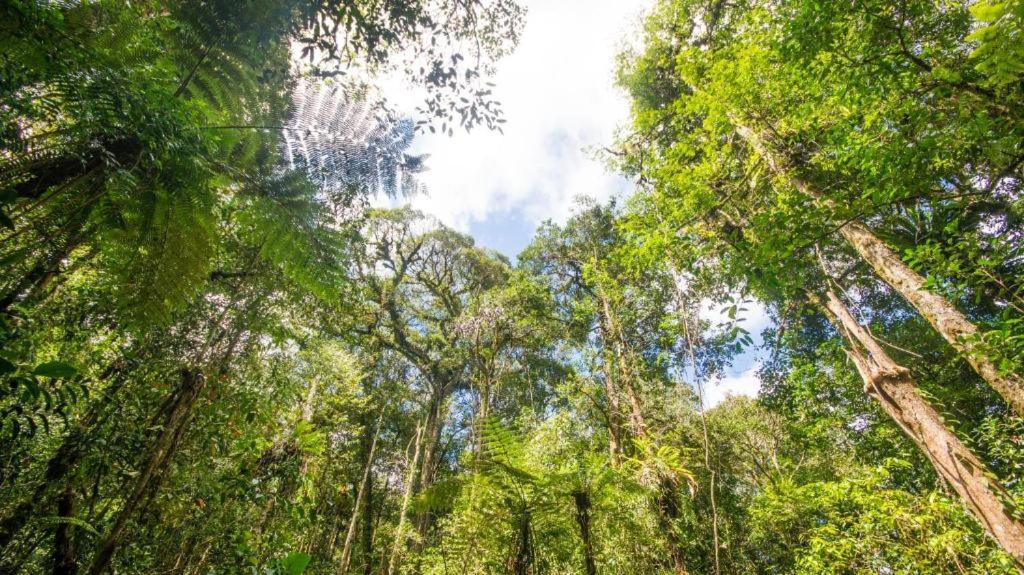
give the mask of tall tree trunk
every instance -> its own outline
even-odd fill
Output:
[[[576,511],[576,521],[580,530],[584,553],[584,565],[586,575],[596,575],[597,571],[594,557],[593,544],[590,527],[591,523],[590,511],[591,505],[590,495],[585,491],[580,490],[573,493],[573,497]]]
[[[177,450],[181,440],[189,426],[195,406],[207,383],[205,375],[199,369],[183,368],[178,386],[159,409],[154,419],[160,422],[160,430],[144,457],[140,472],[106,536],[100,544],[88,571],[88,575],[99,575],[106,570],[122,541],[129,521],[157,491],[163,478],[162,472]],[[215,372],[217,377],[226,376],[244,330],[240,318],[234,318],[226,328],[222,326],[237,302],[241,289],[239,285],[233,292],[218,321],[210,326],[206,341],[199,356],[198,363]],[[257,293],[245,306],[244,314],[252,313],[264,294]],[[223,351],[218,360],[213,358],[214,353],[218,350],[223,342]]]
[[[639,374],[633,362],[633,356],[625,351],[628,344],[622,329],[615,317],[607,297],[601,296],[605,329],[604,345],[613,347],[615,351],[616,364],[614,370],[617,375],[617,379],[628,400],[630,409],[630,423],[636,436],[644,436],[648,433],[643,410],[642,400],[635,384],[639,379]]]
[[[413,454],[410,462],[407,456],[408,468],[402,501],[400,509],[395,538],[387,569],[387,575],[397,575],[399,564],[399,554],[405,543],[405,525],[407,521],[408,511],[414,489],[415,477],[421,452],[422,426],[417,425],[415,436],[413,442]]]
[[[205,385],[205,379],[201,373],[189,370],[183,370],[179,387],[166,406],[167,415],[160,431],[145,458],[145,462],[112,526],[99,547],[88,572],[91,575],[99,575],[106,570],[122,541],[125,529],[130,519],[140,507],[151,487],[155,476],[160,472],[171,457],[181,435],[187,426],[192,414],[192,409]]]
[[[876,274],[892,287],[926,319],[952,347],[960,353],[980,376],[1003,397],[1017,415],[1024,417],[1024,378],[1016,374],[1003,374],[985,348],[977,327],[946,298],[925,289],[925,279],[904,262],[897,254],[865,225],[855,220],[844,224],[839,231],[854,250],[872,267]],[[832,203],[821,191],[792,173],[789,160],[766,143],[766,138],[743,124],[735,123],[736,130],[765,161],[774,173],[790,182],[797,190],[811,198],[822,207],[833,207]]]
[[[54,548],[52,568],[53,575],[77,575],[78,569],[77,552],[72,531],[73,525],[63,521],[57,527],[54,539]],[[75,496],[73,484],[69,482],[58,501],[57,512],[57,517],[70,519],[74,517],[74,506]]]
[[[619,400],[617,390],[610,376],[606,373],[604,378],[605,388],[605,392],[608,399],[607,417],[608,429],[608,446],[610,461],[613,467],[618,467],[621,461],[622,445],[622,429]]]
[[[350,519],[339,565],[339,575],[345,575],[348,569],[351,551],[355,536],[356,529],[368,490],[369,486],[379,433],[383,415],[382,413],[378,418],[373,434],[359,488]]]
[[[446,398],[445,388],[441,387],[433,392],[424,429],[418,491],[422,492],[433,486],[437,465],[438,450],[445,421],[444,413]],[[431,522],[431,514],[429,510],[423,510],[418,513],[415,522],[417,530],[421,537],[416,543],[417,550],[421,548],[425,541]]]
[[[843,302],[829,289],[824,303],[811,294],[812,299],[817,301],[848,342],[847,352],[864,381],[866,392],[874,398],[929,459],[938,474],[959,496],[964,504],[996,542],[1017,561],[1019,570],[1024,574],[1024,526],[1008,513],[1004,501],[1008,496],[982,461],[948,428],[940,415],[918,392],[908,369],[897,364],[856,320]]]
[[[419,480],[419,486],[421,490],[429,488],[433,483],[437,463],[436,459],[444,424],[445,395],[443,391],[435,391],[430,402],[425,428],[425,434]]]

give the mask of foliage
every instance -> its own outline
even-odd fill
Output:
[[[0,526],[0,572],[107,573],[626,574],[1015,573],[1021,566],[936,469],[933,445],[907,420],[963,442],[963,463],[980,471],[1012,526],[1021,523],[1024,423],[989,383],[1019,377],[1022,363],[1021,2],[880,2],[659,0],[643,26],[644,45],[621,55],[619,79],[632,101],[632,123],[607,155],[639,188],[627,201],[582,201],[566,222],[545,222],[515,262],[410,207],[370,208],[375,195],[396,202],[417,191],[429,157],[408,153],[418,129],[499,128],[504,120],[486,78],[519,38],[525,9],[510,0],[11,2],[0,5]],[[397,71],[428,92],[418,119],[397,116],[374,85],[379,74]],[[961,314],[977,330],[959,342],[906,298],[908,281]],[[760,397],[718,397],[713,387],[755,353]],[[855,223],[909,280],[894,281],[845,234]],[[917,396],[931,419],[903,420],[889,402]],[[772,325],[760,335],[747,327],[751,305],[767,309]],[[846,303],[851,321],[817,305],[826,293]],[[876,377],[862,366],[885,359],[897,366]],[[996,374],[979,372],[970,352],[992,359]]]

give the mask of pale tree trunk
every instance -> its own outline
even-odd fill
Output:
[[[1018,374],[1003,374],[985,348],[978,328],[946,298],[925,289],[925,279],[904,262],[897,254],[865,225],[855,220],[846,223],[838,230],[848,243],[872,268],[879,277],[893,288],[925,318],[954,349],[962,355],[979,375],[995,390],[999,393],[1017,415],[1024,416],[1024,380]],[[811,198],[821,207],[833,207],[832,202],[818,189],[793,174],[786,158],[768,145],[760,134],[737,121],[735,130],[765,160],[772,172],[788,181],[799,191]]]
[[[620,458],[622,450],[621,439],[620,405],[617,391],[610,377],[606,373],[605,378],[605,389],[609,404],[607,409],[608,431],[609,436],[608,441],[608,447],[611,464],[614,468],[620,466]]]
[[[473,426],[473,434],[472,441],[474,458],[479,459],[482,454],[484,434],[484,426],[489,415],[490,409],[490,403],[492,391],[491,375],[489,371],[485,376],[479,390],[478,411]]]
[[[356,528],[359,520],[360,512],[363,506],[372,470],[381,423],[383,418],[383,413],[378,418],[369,449],[360,485],[351,515],[339,565],[339,574],[345,575],[348,569],[352,547],[355,537]]]
[[[421,450],[421,442],[422,426],[417,425],[416,431],[413,443],[413,452],[411,460],[408,464],[408,470],[396,531],[395,538],[387,570],[387,575],[396,575],[398,571],[399,554],[405,543],[405,526],[407,519],[409,506],[413,495],[415,478]]]
[[[318,381],[315,377],[310,380],[310,385],[301,411],[300,418],[301,422],[308,422],[312,421],[318,390]]]
[[[1004,490],[984,464],[946,425],[941,416],[919,393],[909,371],[892,360],[865,328],[856,321],[847,306],[829,289],[824,303],[814,295],[809,296],[820,305],[848,342],[847,352],[864,381],[866,392],[879,403],[886,412],[929,459],[938,474],[957,494],[964,504],[1001,548],[1016,560],[1020,571],[1024,574],[1024,526],[1008,513],[1004,501],[1007,496]]]

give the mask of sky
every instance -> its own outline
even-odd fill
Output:
[[[497,63],[495,96],[502,104],[507,122],[503,134],[479,128],[468,134],[458,130],[453,137],[425,134],[418,137],[413,152],[429,153],[428,170],[421,179],[430,195],[412,199],[414,206],[439,218],[445,224],[473,235],[478,243],[514,257],[528,242],[537,224],[547,219],[566,220],[578,195],[604,200],[628,192],[630,184],[593,159],[592,149],[612,144],[615,127],[627,124],[629,102],[614,85],[615,56],[627,38],[636,36],[641,15],[649,0],[526,0],[527,19],[517,50]]]
[[[613,84],[616,56],[624,47],[636,44],[643,12],[651,5],[651,0],[524,0],[528,13],[518,49],[497,64],[495,96],[502,104],[505,114],[504,134],[480,128],[468,133],[459,130],[452,136],[425,134],[418,136],[411,152],[430,154],[422,181],[428,193],[411,199],[413,206],[458,230],[472,235],[478,245],[498,250],[512,259],[529,243],[538,224],[549,219],[563,223],[571,214],[577,197],[589,197],[601,201],[629,194],[632,185],[595,159],[595,150],[613,143],[616,129],[628,124],[628,97]],[[760,355],[752,352],[739,357],[722,381],[705,388],[708,404],[718,403],[729,393],[752,395],[760,388],[755,374]],[[411,111],[417,102],[415,93],[392,85],[387,94],[390,102]],[[746,326],[756,336],[767,321],[762,310],[754,308]]]

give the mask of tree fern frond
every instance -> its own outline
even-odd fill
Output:
[[[343,266],[339,264],[347,245],[342,232],[335,228],[328,219],[322,203],[317,200],[317,189],[299,172],[288,172],[267,178],[251,179],[246,183],[246,192],[239,200],[240,209],[235,216],[236,221],[253,244],[260,246],[260,256],[279,269],[287,277],[305,290],[326,301],[335,300],[344,281]]]
[[[360,194],[393,196],[415,194],[420,188],[414,176],[423,170],[425,157],[406,154],[414,135],[414,126],[411,120],[394,118],[365,88],[320,83],[306,80],[297,85],[294,96],[294,110],[282,134],[282,155],[289,169],[305,171],[313,181],[334,197],[355,191]]]

